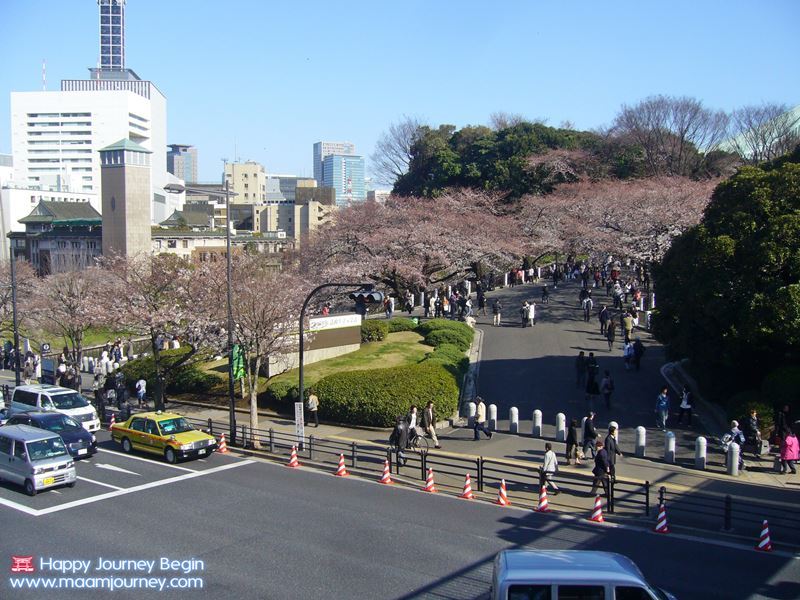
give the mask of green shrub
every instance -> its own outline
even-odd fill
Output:
[[[297,382],[284,378],[278,379],[268,383],[268,386],[265,392],[266,399],[275,403],[286,403],[290,404],[299,400],[299,387]]]
[[[465,374],[469,366],[469,359],[462,350],[452,344],[445,343],[435,348],[434,351],[426,355],[422,362],[438,363],[444,365],[460,378]]]
[[[192,360],[172,370],[168,374],[166,385],[166,391],[170,393],[190,392],[197,393],[206,393],[222,381],[217,375],[201,370],[196,362]],[[146,355],[126,363],[120,368],[126,379],[126,385],[130,391],[134,392],[135,382],[142,378],[146,380],[148,390],[154,391],[156,381],[154,360],[152,355]],[[162,351],[160,355],[163,370],[168,370],[183,358],[190,348],[186,347]]]
[[[786,366],[775,369],[766,376],[761,385],[762,398],[766,399],[772,404],[774,409],[780,409],[785,405],[789,405],[792,413],[796,413],[800,406],[800,395],[797,394],[800,389],[800,367],[794,366]]]
[[[469,332],[471,336],[473,331],[469,326],[462,322],[446,319],[438,318],[422,322],[416,329],[417,332],[424,337],[434,330],[455,330]]]
[[[361,328],[361,342],[383,341],[389,332],[389,327],[384,320],[372,319],[363,321]]]
[[[468,350],[471,344],[472,336],[462,331],[454,329],[439,329],[430,332],[425,337],[425,343],[435,348],[441,345],[446,344],[453,345],[462,351]]]
[[[729,419],[736,419],[740,423],[740,428],[744,428],[746,422],[750,415],[751,410],[756,409],[762,435],[765,439],[774,427],[774,416],[773,407],[766,401],[758,390],[744,390],[729,398],[726,404]]]
[[[388,329],[389,333],[393,333],[407,331],[412,331],[416,329],[417,325],[412,319],[400,317],[401,318],[394,318],[387,321],[388,325]]]
[[[407,413],[411,405],[415,404],[421,409],[428,400],[434,400],[438,414],[443,417],[451,415],[458,406],[459,388],[456,378],[444,365],[431,361],[424,361],[420,364],[384,369],[344,372],[328,376],[317,382],[315,386],[320,400],[320,417],[337,422],[385,427],[393,425],[396,417]]]

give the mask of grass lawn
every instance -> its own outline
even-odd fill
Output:
[[[423,344],[423,337],[413,331],[390,333],[384,341],[363,343],[359,350],[337,357],[305,365],[304,372],[304,384],[307,389],[322,378],[337,372],[386,368],[418,363],[427,353],[433,351],[433,347]],[[212,389],[209,396],[201,398],[195,395],[178,396],[183,398],[210,401],[227,401],[227,359],[204,364],[203,368],[221,377],[221,383]],[[270,383],[281,381],[298,382],[298,369],[293,369],[271,379]],[[241,386],[237,383],[236,390],[237,406],[247,406],[247,401],[241,401]],[[267,386],[267,378],[259,378],[259,392],[263,392]]]
[[[60,353],[61,349],[68,343],[61,333],[54,329],[53,331],[46,331],[34,329],[27,330],[20,330],[20,340],[28,338],[35,349],[38,350],[40,342],[46,342],[50,344],[52,352]],[[83,347],[86,348],[103,345],[108,341],[114,342],[118,338],[125,340],[130,337],[128,333],[115,331],[107,328],[90,328],[84,334]],[[7,338],[11,339],[10,334]]]

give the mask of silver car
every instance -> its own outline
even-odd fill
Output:
[[[26,425],[7,425],[0,428],[0,478],[22,486],[28,495],[33,496],[40,490],[61,485],[72,487],[76,484],[76,473],[74,463],[62,439],[58,434]]]

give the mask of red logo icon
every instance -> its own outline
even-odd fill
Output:
[[[33,556],[11,556],[12,560],[11,573],[35,573],[35,568],[33,562]]]

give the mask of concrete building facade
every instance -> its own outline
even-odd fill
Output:
[[[150,202],[150,162],[151,152],[127,138],[100,150],[102,170],[102,251],[105,256],[117,255],[126,256],[133,256],[151,251],[151,223],[148,209]]]
[[[175,144],[169,144],[170,149],[167,153],[167,168],[168,172],[174,175],[188,184],[193,183],[197,181],[197,170],[198,160],[197,149],[191,145]]]
[[[224,181],[228,182],[230,190],[237,195],[231,197],[231,203],[241,203],[245,204],[266,202],[266,183],[267,177],[265,169],[261,164],[254,161],[226,163],[224,170]]]

